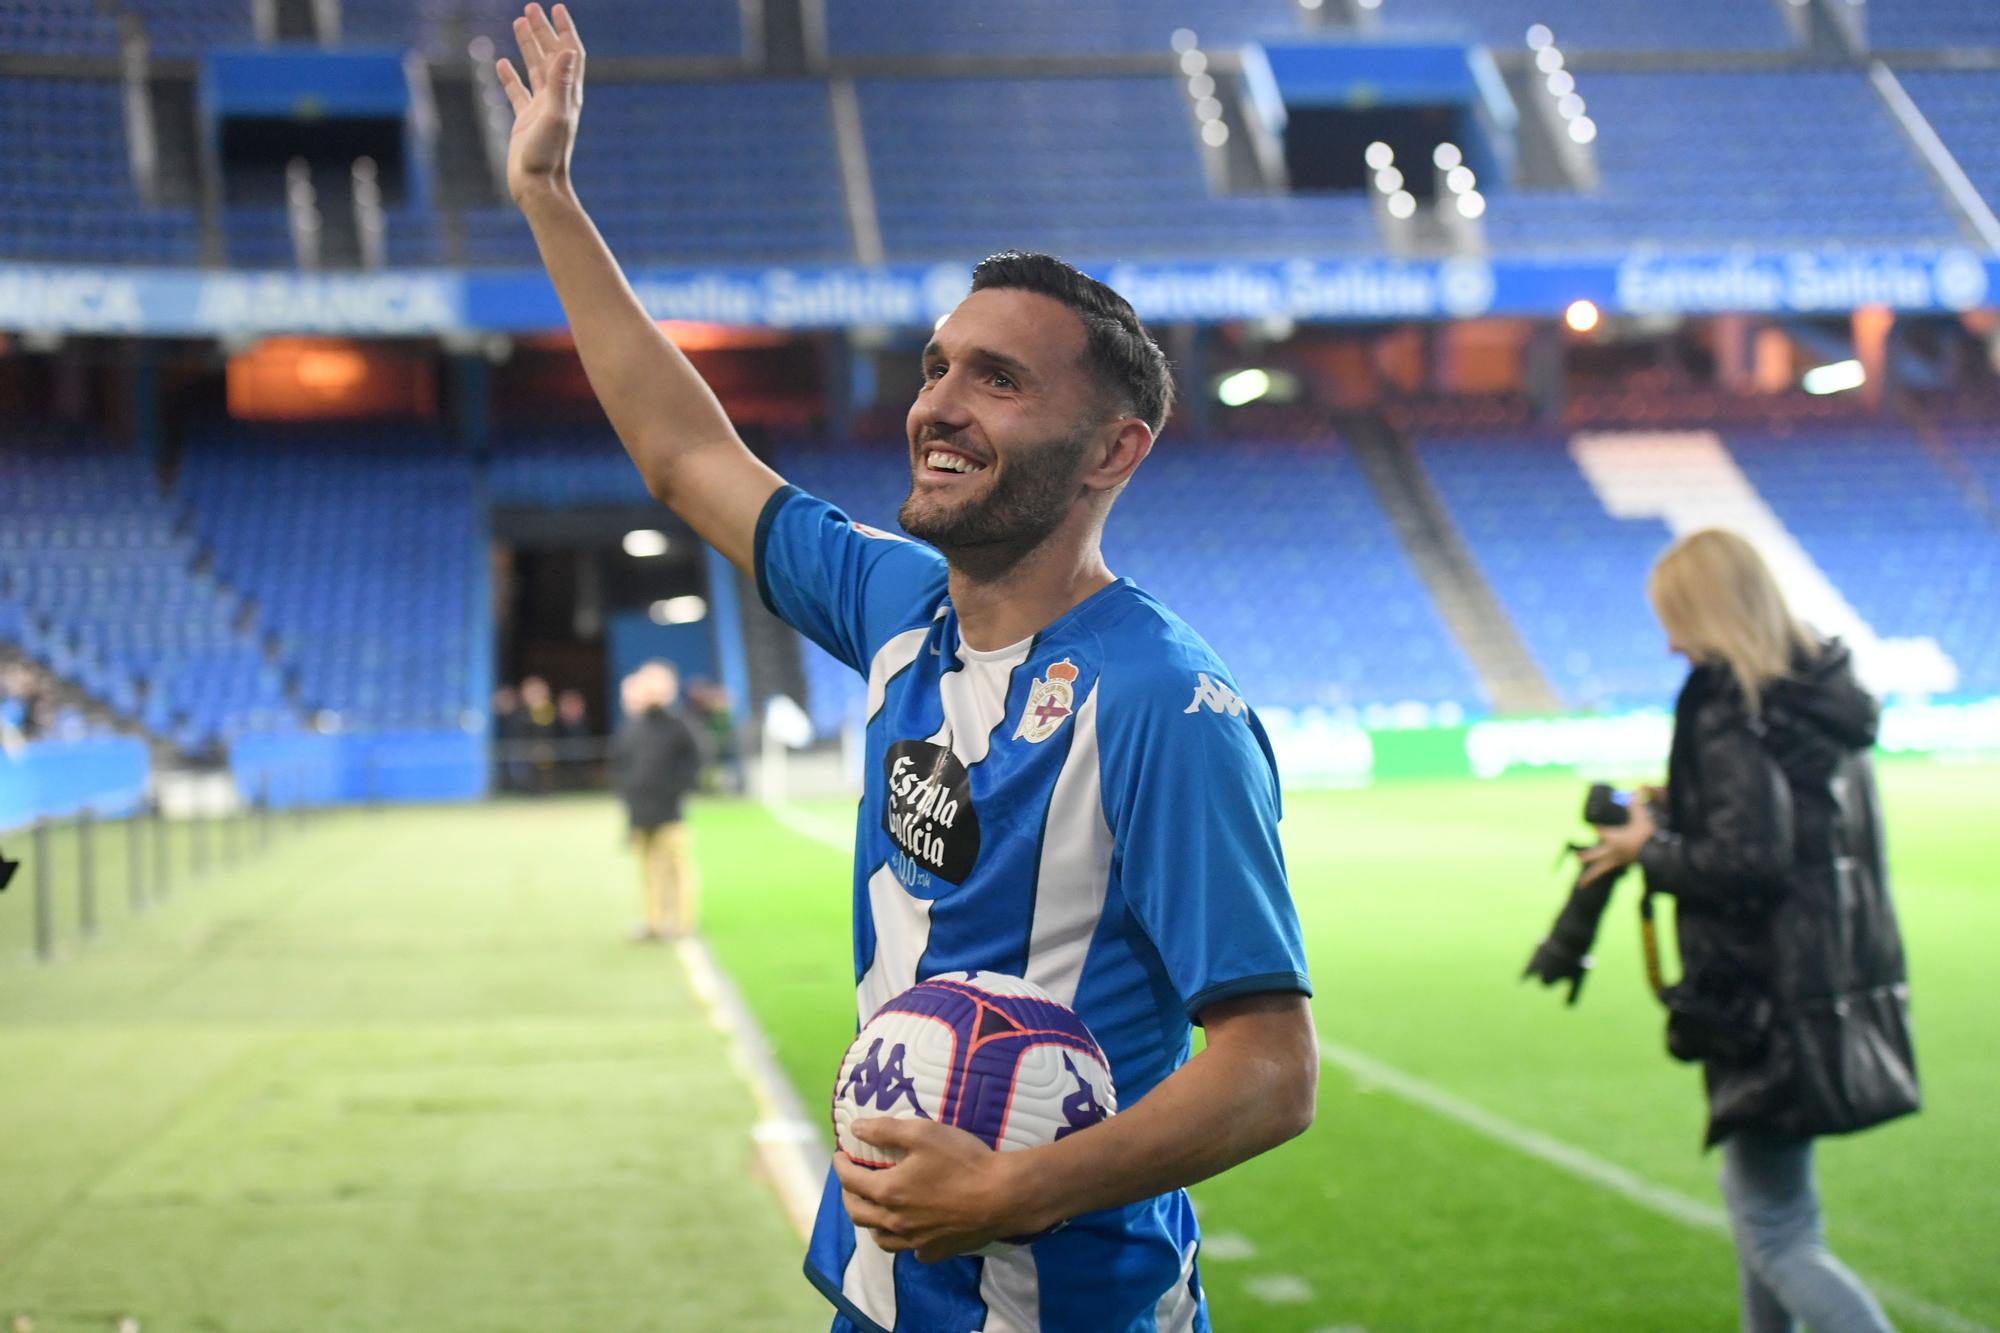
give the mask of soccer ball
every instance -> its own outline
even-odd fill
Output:
[[[836,1143],[857,1165],[879,1169],[895,1164],[902,1151],[864,1143],[850,1132],[853,1121],[881,1116],[931,1119],[966,1130],[999,1152],[1051,1143],[1114,1114],[1117,1105],[1107,1058],[1076,1012],[1025,980],[998,972],[944,972],[889,999],[865,1024],[843,1057],[831,1102]]]

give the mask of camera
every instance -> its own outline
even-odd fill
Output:
[[[1575,1004],[1592,961],[1589,952],[1615,885],[1625,872],[1621,869],[1590,882],[1575,885],[1549,933],[1537,947],[1523,975],[1540,980],[1545,986],[1569,982],[1568,1004]],[[1599,783],[1589,787],[1582,813],[1585,822],[1599,828],[1628,825],[1636,792]],[[1579,844],[1569,844],[1566,854],[1584,850]]]
[[[1594,826],[1622,826],[1630,822],[1630,808],[1636,794],[1629,790],[1615,788],[1598,782],[1589,788],[1583,810],[1583,821]]]

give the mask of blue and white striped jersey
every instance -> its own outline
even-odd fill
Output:
[[[1252,992],[1311,992],[1278,839],[1279,789],[1270,743],[1216,655],[1181,620],[1126,579],[1100,590],[1027,641],[981,652],[962,645],[941,556],[931,548],[854,524],[833,506],[786,486],[764,508],[756,534],[757,583],[769,608],[868,679],[865,789],[858,816],[854,878],[853,956],[858,1021],[919,980],[958,969],[1019,974],[1077,1010],[1109,1057],[1121,1107],[1135,1103],[1190,1056],[1193,1017],[1212,1002]],[[837,1182],[829,1175],[806,1263],[807,1275],[840,1311],[833,1327],[877,1333],[1148,1333],[1209,1327],[1196,1268],[1197,1227],[1183,1191],[1086,1216],[1032,1245],[930,1265],[884,1253],[846,1217]]]

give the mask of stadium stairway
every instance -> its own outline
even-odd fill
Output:
[[[1564,708],[1559,696],[1532,656],[1484,577],[1404,439],[1378,414],[1355,414],[1342,420],[1339,427],[1444,623],[1474,669],[1497,713],[1553,713]]]

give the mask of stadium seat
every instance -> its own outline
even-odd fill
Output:
[[[142,459],[92,443],[63,442],[0,440],[0,593],[14,609],[7,619],[22,650],[114,709],[187,746],[201,746],[248,732],[292,728],[298,718],[287,697],[285,664],[267,654],[257,613],[236,588],[200,565],[198,546]]]
[[[1603,0],[1382,0],[1377,11],[1383,32],[1397,35],[1424,32],[1465,36],[1500,50],[1520,50],[1531,24],[1548,26],[1558,46],[1565,51],[1774,51],[1792,46],[1796,39],[1775,5],[1734,0],[1678,0],[1672,5],[1607,3]]]
[[[1098,0],[1086,6],[1058,0],[1021,0],[1001,11],[989,7],[925,4],[910,0],[827,0],[826,17],[829,50],[840,56],[920,56],[936,54],[975,54],[983,56],[1025,56],[1091,52],[1167,52],[1176,29],[1191,28],[1206,47],[1224,47],[1268,35],[1298,36],[1298,8],[1292,0],[1240,0],[1226,6],[1192,0]]]
[[[1490,194],[1484,227],[1489,245],[1518,252],[1624,252],[1636,244],[1717,250],[1750,243],[1768,247],[1824,247],[1836,243],[1922,246],[1961,243],[1962,237],[1942,198],[1862,75],[1844,71],[1617,73],[1592,69],[1577,75],[1577,89],[1599,129],[1595,141],[1600,187],[1589,194],[1497,190]]]
[[[0,257],[65,262],[197,263],[199,255],[199,223],[192,209],[146,208],[134,187],[126,137],[121,85],[114,80],[0,75],[0,174],[8,183],[0,198]]]
[[[2000,70],[1906,70],[1897,74],[1905,89],[1989,207],[2000,207]],[[1993,41],[2000,46],[2000,23],[1995,23]],[[1982,7],[1989,16],[2000,15],[2000,8]]]
[[[1658,520],[1620,520],[1609,516],[1557,436],[1532,434],[1429,435],[1420,442],[1418,457],[1478,565],[1541,670],[1567,704],[1579,708],[1660,707],[1671,702],[1681,675],[1643,598],[1647,570],[1671,536]]]
[[[202,431],[182,462],[178,491],[193,509],[195,528],[213,548],[217,570],[255,597],[262,617],[297,667],[301,704],[336,714],[344,730],[453,730],[482,702],[483,683],[472,678],[476,650],[490,633],[487,610],[478,598],[483,547],[471,459],[415,428],[346,424],[284,431],[215,427]]]

